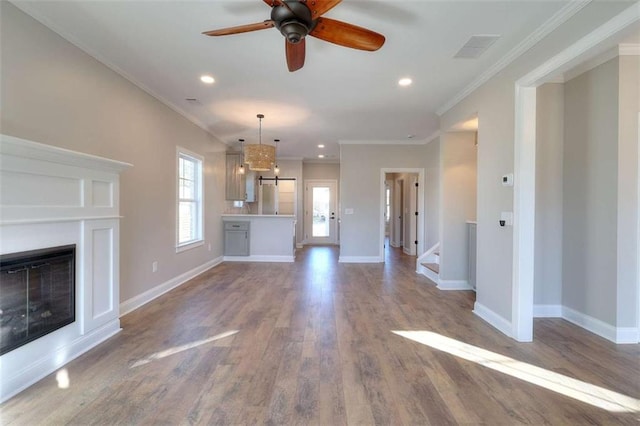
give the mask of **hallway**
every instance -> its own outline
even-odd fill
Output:
[[[300,249],[295,263],[224,263],[122,318],[123,332],[65,366],[69,379],[69,389],[61,389],[53,374],[1,406],[2,424],[316,424],[320,425],[377,424],[636,424],[639,412],[615,412],[633,405],[640,397],[639,345],[618,346],[561,320],[536,320],[535,343],[520,344],[504,336],[473,314],[473,292],[439,291],[427,279],[415,274],[415,259],[396,249],[387,249],[385,264],[338,264],[338,247],[322,246]],[[496,362],[538,373],[541,369],[560,378],[557,389],[551,390],[494,370]],[[560,393],[570,377],[581,381],[584,392]],[[620,398],[603,405],[587,398],[589,383],[600,387],[594,394],[602,400]],[[427,335],[439,337],[431,343],[420,340]],[[607,390],[617,392],[609,399]],[[469,360],[475,350],[477,360]]]

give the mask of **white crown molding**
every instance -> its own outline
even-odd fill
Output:
[[[626,43],[624,44],[620,44],[618,47],[618,52],[620,56],[636,56],[640,55],[640,44],[636,44]]]
[[[426,139],[425,138],[424,144],[426,145],[438,139],[442,134],[443,133],[439,130],[438,130],[433,133]]]
[[[629,43],[627,44],[620,44],[593,58],[588,60],[565,73],[561,82],[565,82],[577,77],[582,74],[595,68],[619,56],[636,56],[640,55],[640,44],[633,44]]]
[[[220,142],[229,145],[229,144],[210,131],[206,124],[157,93],[135,78],[121,69],[106,58],[88,47],[74,37],[63,30],[48,19],[38,13],[36,9],[31,6],[31,2],[10,2],[28,15],[38,21],[46,27],[116,73],[157,100],[162,103],[200,128]]]
[[[516,83],[516,87],[526,87],[535,86],[539,84],[549,76],[554,74],[558,71],[565,71],[579,63],[584,61],[584,56],[589,54],[590,50],[597,48],[597,46],[640,20],[640,8],[636,4],[629,7],[579,40],[569,47],[549,59],[537,68],[521,78]]]
[[[303,164],[340,164],[340,163],[339,159],[331,158],[329,159],[305,159],[303,160]]]
[[[302,161],[305,159],[302,157],[276,157],[276,160],[279,161]]]
[[[411,145],[426,145],[430,143],[440,137],[442,133],[440,130],[437,130],[425,139],[405,140],[406,139],[400,140],[342,140],[338,141],[338,145]]]
[[[613,59],[618,57],[618,48],[617,47],[608,50],[597,56],[578,65],[574,68],[570,70],[563,74],[562,79],[563,83],[571,80]]]
[[[422,145],[426,144],[425,140],[340,140],[338,145]]]
[[[590,3],[593,0],[579,0],[569,2],[561,9],[509,52],[451,99],[436,110],[436,113],[441,116],[450,109],[472,93],[491,78],[501,71],[545,37],[556,29]]]

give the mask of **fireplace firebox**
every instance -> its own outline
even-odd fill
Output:
[[[75,321],[75,245],[69,245],[24,252],[7,254],[0,256],[0,355],[6,353]]]

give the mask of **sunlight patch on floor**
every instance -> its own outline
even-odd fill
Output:
[[[231,330],[206,339],[204,339],[179,346],[174,347],[154,353],[143,359],[137,361],[130,366],[130,368],[138,367],[149,363],[155,360],[161,359],[199,346],[218,340],[231,336],[239,332],[239,330]]]
[[[391,331],[395,334],[436,349],[525,381],[588,404],[612,412],[629,413],[640,412],[640,400],[536,366],[483,349],[428,331]]]
[[[65,367],[56,373],[56,380],[58,384],[58,388],[63,389],[68,389],[70,385],[70,380],[69,376],[68,371]]]

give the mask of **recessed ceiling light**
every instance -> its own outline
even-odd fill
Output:
[[[325,148],[325,145],[324,144],[320,144],[319,143],[318,148]]]
[[[412,79],[410,78],[401,78],[398,82],[399,85],[402,86],[408,86],[412,84]]]
[[[213,77],[208,75],[202,75],[200,78],[202,82],[203,82],[207,84],[213,84],[215,81]]]
[[[321,154],[317,156],[319,157],[317,158],[325,158],[325,155]]]

